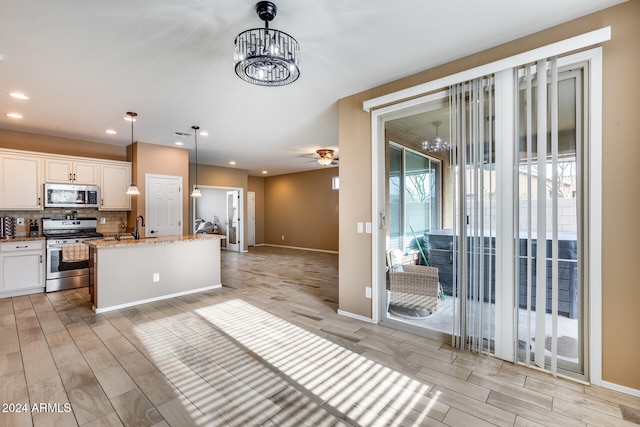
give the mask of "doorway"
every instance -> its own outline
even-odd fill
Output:
[[[243,218],[244,214],[242,201],[243,189],[241,188],[208,186],[198,185],[202,195],[200,198],[192,198],[193,226],[194,233],[201,232],[212,232],[218,234],[224,235],[228,238],[221,243],[225,249],[239,252],[243,250],[243,229],[238,225],[244,223]],[[230,229],[229,225],[234,223],[232,214],[231,218],[228,217],[228,197],[229,193],[233,193],[233,198],[238,207],[231,209],[235,216],[235,229]],[[199,232],[198,227],[202,227]]]

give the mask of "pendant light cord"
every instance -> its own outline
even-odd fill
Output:
[[[198,188],[198,153],[197,136],[197,132],[199,128],[198,126],[192,126],[193,131],[194,129],[195,147],[196,166],[195,171],[195,187]]]

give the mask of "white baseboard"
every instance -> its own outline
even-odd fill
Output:
[[[604,381],[602,381],[602,387],[634,396],[639,397],[640,397],[640,390],[635,389],[623,386],[617,384]]]
[[[108,307],[100,308],[92,307],[92,310],[97,314],[129,307],[133,306],[157,301],[191,294],[205,291],[214,289],[218,289],[222,287],[222,284],[218,284],[196,289],[170,294],[165,295],[147,299],[117,305]]]
[[[43,286],[44,287],[40,287],[29,289],[23,290],[25,289],[5,292],[0,293],[0,298],[14,297],[27,295],[39,293],[45,293],[45,287]]]
[[[340,315],[351,318],[369,323],[373,323],[372,319],[367,317],[352,313],[348,312],[338,309],[337,312]]]
[[[292,249],[310,251],[338,254],[338,251],[323,250],[321,249],[307,248],[291,246],[280,245],[270,244],[264,244],[263,246],[275,247]]]

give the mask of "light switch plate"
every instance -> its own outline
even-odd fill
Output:
[[[366,222],[366,233],[371,234],[372,232],[372,223],[370,222]]]
[[[357,222],[357,233],[363,233],[363,223],[361,222]]]

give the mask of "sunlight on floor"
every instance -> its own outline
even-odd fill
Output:
[[[446,410],[446,406],[427,396],[431,387],[346,349],[241,300],[236,299],[196,310],[196,312],[241,346],[265,362],[275,371],[319,402],[323,402],[355,422],[364,425],[389,425],[420,424],[432,410]]]

